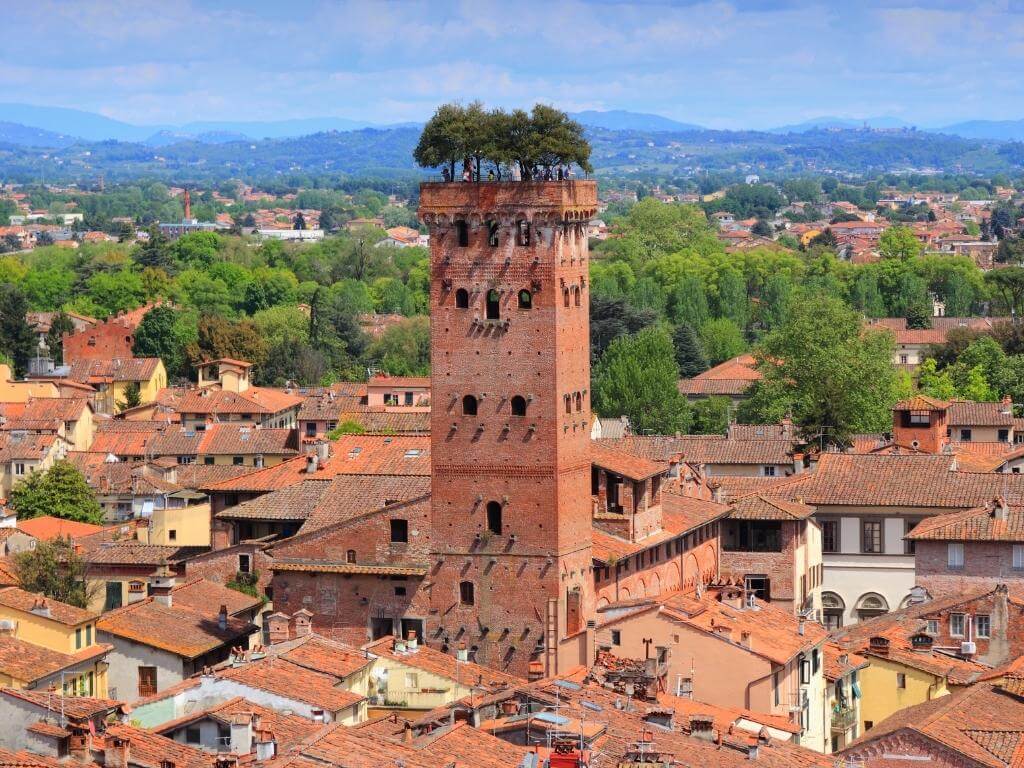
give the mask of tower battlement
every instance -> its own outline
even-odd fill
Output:
[[[560,181],[508,182],[429,182],[421,184],[419,214],[428,224],[440,217],[449,217],[459,214],[467,215],[492,213],[510,216],[521,211],[542,211],[564,220],[588,220],[597,213],[597,182],[592,180],[564,180]]]

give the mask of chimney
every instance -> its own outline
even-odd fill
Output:
[[[406,639],[407,646],[410,651],[416,651],[418,644],[418,639],[415,630],[411,629],[407,633],[407,641]]]
[[[464,642],[460,642],[458,648],[456,652],[456,657],[457,661],[464,662],[468,662],[468,651]]]
[[[793,470],[794,474],[801,474],[804,470],[804,454],[801,452],[795,452],[793,455]]]
[[[314,453],[307,455],[305,471],[310,474],[314,474],[317,470],[318,466],[318,455]]]
[[[276,756],[276,739],[273,733],[268,730],[259,730],[256,734],[255,749],[257,762],[266,761],[272,759]]]
[[[115,736],[107,739],[107,745],[104,752],[104,768],[128,768],[130,756],[130,740],[127,738]]]
[[[993,502],[993,519],[1005,522],[1008,517],[1008,504],[1005,497],[997,497]]]
[[[709,715],[699,714],[694,714],[689,717],[690,734],[692,737],[701,739],[710,742],[714,741],[714,726],[713,717]]]
[[[162,560],[156,572],[152,574],[149,581],[150,593],[154,601],[168,607],[172,607],[173,601],[172,592],[176,584],[176,577],[174,573],[167,564],[166,560]]]
[[[40,596],[37,600],[34,600],[33,605],[30,611],[33,614],[47,618],[51,618],[51,609],[45,597]]]
[[[312,633],[312,619],[314,614],[307,609],[303,608],[293,614],[295,630],[295,636],[300,637],[308,635]]]
[[[218,627],[221,632],[226,631],[227,627],[228,614],[226,605],[222,604],[220,607],[218,615]]]
[[[268,638],[271,645],[288,641],[290,638],[290,619],[287,615],[280,612],[277,612],[267,617],[266,622],[268,629]]]
[[[230,750],[233,755],[248,755],[252,749],[253,738],[252,719],[252,714],[243,712],[233,715],[230,726]]]
[[[68,741],[68,752],[73,762],[93,764],[91,752],[92,748],[91,735],[87,727],[80,724],[69,724],[65,725],[70,734]]]
[[[1001,412],[1003,415],[1012,416],[1013,410],[1013,403],[1012,399],[1010,395],[1004,395],[1001,402]]]
[[[890,642],[887,638],[879,636],[874,636],[869,639],[869,652],[882,656],[887,656],[889,652],[889,648]]]
[[[407,744],[413,742],[413,732],[411,723],[405,722],[403,729],[403,743]]]

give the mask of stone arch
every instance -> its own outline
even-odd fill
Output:
[[[637,584],[636,588],[637,592],[636,597],[639,598],[643,598],[647,596],[647,588],[644,580],[642,578],[637,580],[636,584]]]
[[[696,554],[691,551],[686,556],[684,562],[682,588],[687,588],[695,586],[701,574],[701,569]]]
[[[678,590],[680,587],[680,571],[678,563],[674,561],[671,562],[666,570],[666,590],[671,591]]]
[[[623,600],[622,601],[631,599],[631,590],[627,587],[624,586],[619,589],[619,600]]]
[[[662,589],[660,576],[656,571],[650,575],[649,596],[656,597],[661,594]]]
[[[602,596],[597,600],[596,608],[599,610],[611,604],[607,597]]]

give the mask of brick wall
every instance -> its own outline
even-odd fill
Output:
[[[593,616],[590,539],[591,522],[590,465],[589,287],[586,221],[597,211],[595,182],[548,183],[426,184],[421,187],[420,213],[431,235],[432,439],[432,521],[435,533],[435,566],[428,600],[437,627],[428,641],[460,641],[477,648],[477,660],[525,674],[531,660],[541,661],[550,675],[560,662],[557,646],[582,627],[566,618],[568,603],[579,601],[581,618]],[[487,502],[501,503],[502,532],[485,536]],[[459,584],[467,580],[477,585],[474,605],[459,604]],[[512,416],[511,399],[518,396],[528,400],[526,416]],[[465,415],[463,404],[466,395],[479,399],[476,415]],[[488,303],[496,304],[498,318],[488,318]],[[524,290],[531,302],[526,309],[519,297]],[[490,245],[492,221],[498,244]],[[463,294],[469,307],[457,306]],[[529,244],[520,238],[528,230]]]
[[[796,594],[795,557],[799,534],[799,522],[782,521],[781,526],[782,552],[742,552],[732,551],[723,548],[721,566],[723,575],[743,577],[756,574],[765,575],[770,579],[770,601],[782,601],[790,603],[800,600],[800,596]],[[730,525],[730,521],[725,521],[722,525]]]
[[[952,570],[948,566],[948,542],[917,541],[915,547],[915,568],[918,585],[923,586],[934,597],[993,587],[999,583],[1006,583],[1012,587],[1024,585],[1024,570],[1014,570],[1013,565],[1013,543],[991,542],[964,542],[964,567]]]
[[[66,334],[63,338],[63,362],[69,364],[79,360],[96,359],[131,358],[134,339],[134,329],[117,317],[111,320],[83,330]]]
[[[267,587],[271,585],[273,559],[266,549],[254,543],[243,543],[228,548],[216,550],[190,559],[185,564],[185,573],[187,577],[200,576],[208,580],[223,584],[233,580],[239,570],[239,557],[246,554],[250,559],[250,569],[258,572],[258,585],[261,591],[266,593]]]

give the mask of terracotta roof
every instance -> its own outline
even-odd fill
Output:
[[[128,381],[133,382],[146,382],[152,378],[161,362],[159,358],[114,358],[112,359],[88,359],[76,360],[70,364],[67,378],[73,381],[91,384]]]
[[[774,498],[766,494],[756,494],[740,498],[730,504],[728,517],[732,519],[757,520],[804,520],[811,516],[815,511],[813,507],[807,505],[778,498]]]
[[[875,726],[851,744],[846,750],[847,754],[856,754],[858,749],[888,736],[902,732],[916,733],[948,750],[971,764],[999,768],[1019,764],[1019,750],[1024,737],[1024,704],[1019,697],[1005,693],[999,683],[979,683],[960,691],[901,710]],[[906,751],[918,751],[908,745]]]
[[[958,400],[951,402],[948,412],[948,422],[950,426],[956,427],[965,426],[1003,426],[1010,427],[1014,425],[1012,405],[999,402],[981,402]]]
[[[238,520],[285,520],[302,521],[306,519],[316,505],[331,487],[331,478],[314,476],[310,479],[303,480],[293,485],[268,492],[257,497],[216,513],[217,519]]]
[[[208,551],[209,547],[155,545],[132,541],[120,541],[114,540],[103,543],[87,553],[86,560],[92,565],[121,565],[158,566],[165,562],[172,564],[183,562],[191,557]]]
[[[836,681],[848,675],[852,672],[863,668],[869,664],[868,659],[858,654],[848,651],[831,641],[827,641],[822,648],[823,668],[823,674],[828,681]]]
[[[259,718],[259,729],[271,732],[274,736],[278,752],[282,753],[307,739],[323,728],[322,724],[297,715],[277,711],[239,696],[209,707],[191,712],[187,715],[161,724],[151,730],[156,733],[164,734],[207,718],[229,725],[234,715],[254,715]]]
[[[663,527],[675,536],[681,535],[707,523],[727,516],[729,509],[726,505],[711,501],[684,496],[669,492],[664,492],[662,497],[663,513]]]
[[[9,636],[0,636],[0,673],[13,679],[27,683],[35,682],[76,665],[100,660],[113,648],[109,645],[98,644],[70,654],[62,653],[51,649]]]
[[[97,525],[60,518],[53,516],[42,516],[38,517],[18,519],[17,528],[23,532],[40,540],[51,541],[57,538],[69,538],[74,539],[96,533],[103,530],[104,526]]]
[[[0,463],[6,463],[15,460],[39,460],[50,454],[55,448],[59,440],[62,444],[64,440],[53,433],[45,434],[30,432],[26,434],[3,430],[0,434]]]
[[[693,628],[739,644],[742,634],[746,632],[746,649],[777,664],[786,664],[800,653],[818,645],[826,639],[827,633],[821,625],[815,622],[803,622],[803,632],[798,631],[801,620],[790,612],[759,600],[755,601],[756,609],[734,607],[719,600],[720,590],[708,588],[700,598],[693,594],[675,593],[654,598],[662,607],[662,613]]]
[[[89,452],[104,454],[112,454],[116,456],[148,456],[147,444],[168,425],[164,421],[134,421],[113,419],[99,422]]]
[[[85,410],[91,408],[86,398],[41,398],[32,397],[26,402],[21,418],[28,420],[42,420],[55,419],[63,422],[74,421],[80,418]]]
[[[97,623],[98,631],[164,650],[189,659],[196,658],[223,646],[244,640],[257,630],[254,624],[229,616],[223,630],[219,627],[218,612],[220,604],[232,601],[228,588],[212,583],[205,588],[210,591],[212,602],[207,602],[200,611],[186,604],[173,603],[168,607],[150,597],[127,605],[104,614]]]
[[[55,622],[69,626],[76,626],[96,619],[98,614],[37,594],[30,592],[19,587],[11,587],[0,588],[0,609],[5,608],[26,613],[32,612],[32,608],[43,600],[49,610],[48,618]]]
[[[381,387],[393,387],[430,388],[431,384],[431,377],[414,377],[375,375],[368,380],[368,386]]]
[[[337,414],[337,422],[342,423],[350,421],[359,424],[363,429],[365,434],[373,435],[406,434],[430,434],[430,412],[377,411],[368,409],[356,411],[342,411]]]
[[[678,437],[664,436],[629,436],[619,439],[594,441],[596,445],[615,449],[651,460],[658,461],[678,457],[691,464],[792,464],[793,441],[789,440],[769,440],[731,439],[718,435],[687,435]]]
[[[746,378],[740,379],[708,379],[692,378],[680,380],[678,384],[678,390],[682,395],[733,396],[741,396],[753,385],[754,381]]]
[[[65,717],[80,720],[88,719],[98,715],[103,715],[113,711],[119,711],[122,707],[122,703],[117,701],[92,697],[64,696],[57,692],[53,692],[23,689],[2,688],[0,694],[31,703],[42,709],[56,713],[63,713]]]
[[[377,656],[381,656],[408,666],[420,669],[453,681],[461,679],[474,681],[474,686],[489,691],[524,683],[523,679],[490,667],[486,667],[472,662],[459,662],[454,656],[421,644],[413,651],[395,651],[395,637],[388,636],[362,646],[365,650]]]
[[[338,712],[359,703],[364,697],[337,686],[341,678],[328,670],[316,670],[269,654],[265,659],[244,662],[237,666],[226,666],[215,671],[217,677],[233,681],[241,685],[268,691],[284,697],[304,702],[331,712]]]
[[[226,606],[229,616],[234,616],[258,607],[263,603],[261,599],[226,587],[218,583],[199,577],[194,577],[172,589],[172,599],[175,606],[185,607],[199,613],[208,613],[222,605]]]
[[[1000,518],[998,503],[987,506],[930,517],[921,521],[905,538],[912,540],[955,541],[985,541],[1024,542],[1024,508],[1017,506],[1008,508],[1005,517]]]
[[[148,768],[160,768],[169,761],[177,768],[210,768],[211,756],[203,750],[184,744],[149,730],[122,724],[107,725],[102,741],[102,746],[107,746],[107,742],[114,737],[129,740],[129,764]]]
[[[202,438],[197,453],[208,455],[253,454],[292,455],[298,453],[297,434],[294,429],[264,428],[255,428],[231,424],[214,424],[208,426],[202,433]]]
[[[709,484],[713,487],[720,488],[724,495],[726,500],[733,499],[753,493],[762,492],[768,492],[775,486],[786,483],[792,478],[787,476],[765,477],[732,476],[720,475],[707,478]]]
[[[949,407],[951,403],[921,394],[917,394],[908,400],[899,401],[893,406],[893,410],[906,411],[946,411]]]
[[[339,475],[332,479],[326,493],[311,507],[306,521],[300,531],[301,535],[332,524],[377,510],[391,504],[420,498],[430,493],[431,485],[429,476],[411,475]]]
[[[595,465],[632,480],[644,480],[650,477],[664,473],[669,469],[665,463],[659,463],[610,447],[606,447],[595,441],[591,446],[591,462]]]
[[[805,473],[777,486],[772,494],[801,500],[809,505],[889,506],[951,508],[969,508],[985,503],[1006,490],[1011,503],[1024,502],[1024,475],[963,472],[956,471],[956,457],[943,455],[903,454],[890,455],[825,453],[820,456],[816,471],[812,474]]]
[[[732,439],[765,440],[793,440],[795,431],[793,423],[783,423],[779,424],[729,424],[727,436]]]
[[[258,387],[252,387],[239,393],[214,388],[179,390],[160,395],[179,413],[202,414],[273,414],[299,407],[304,399],[301,395],[270,388]]]

